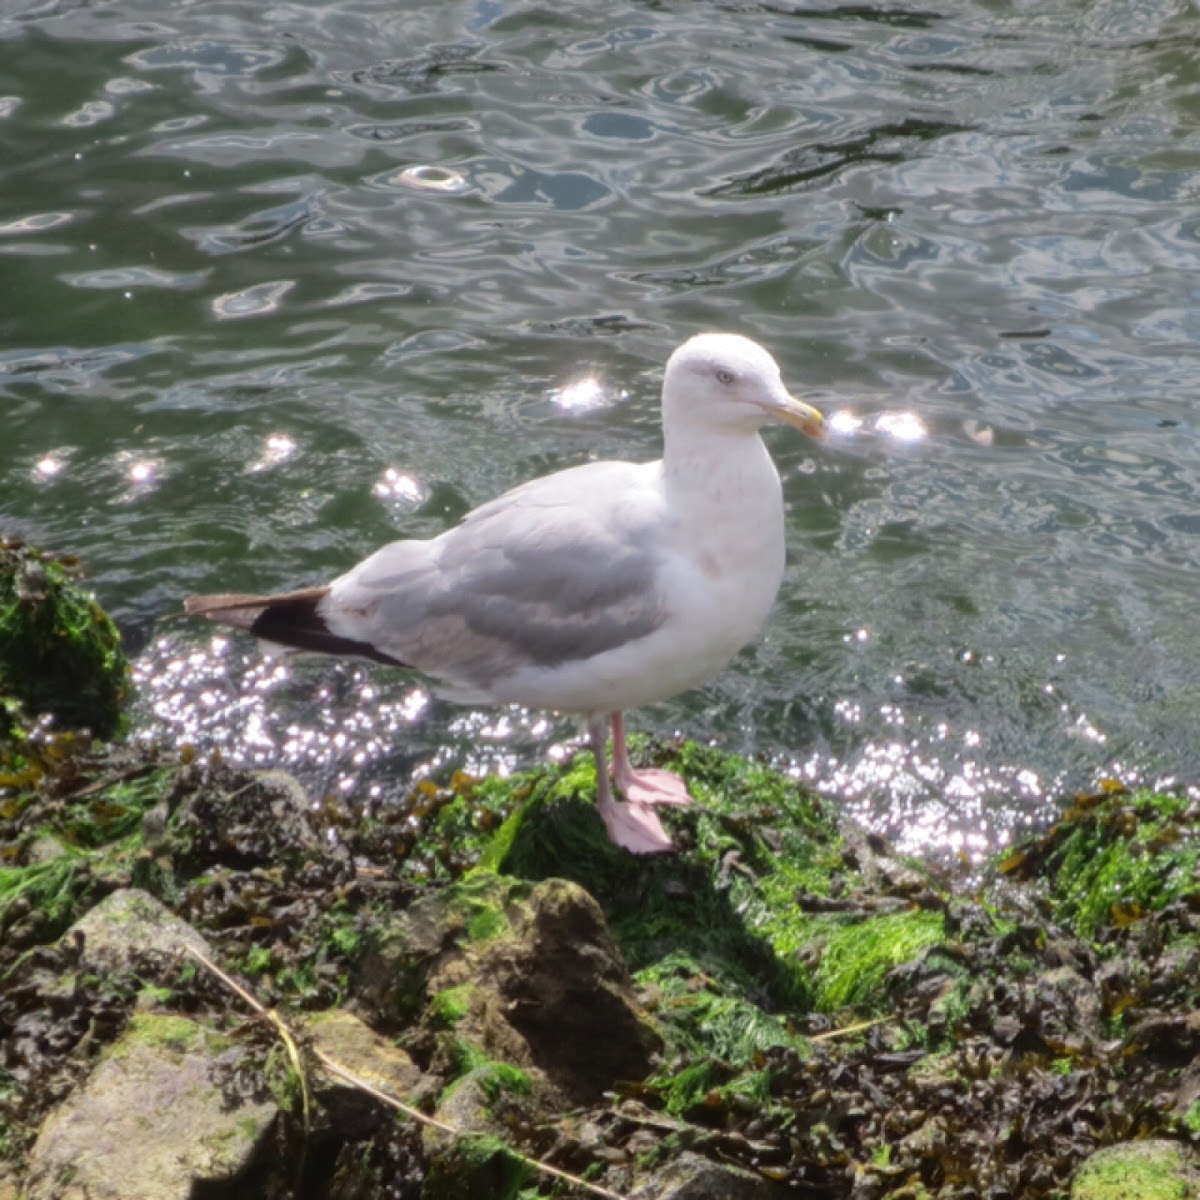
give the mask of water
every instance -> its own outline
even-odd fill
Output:
[[[273,661],[171,616],[191,591],[282,588],[325,579],[397,534],[431,535],[507,485],[587,457],[656,455],[658,370],[672,346],[705,327],[745,331],[774,350],[794,391],[871,421],[911,412],[928,437],[856,437],[822,450],[787,430],[769,434],[790,503],[791,567],[770,633],[708,688],[636,715],[640,728],[687,732],[779,760],[915,851],[977,855],[1050,815],[1057,795],[1100,778],[1195,780],[1199,768],[1200,640],[1195,636],[1199,459],[1191,375],[1200,328],[1198,13],[1184,0],[984,0],[886,5],[505,2],[179,3],[8,0],[0,9],[0,387],[4,416],[0,524],[86,559],[92,583],[138,655],[142,733],[194,738],[243,760],[294,764],[315,787],[395,794],[412,770],[513,765],[568,751],[573,726],[543,714],[473,713],[432,701],[413,679],[357,666]]]

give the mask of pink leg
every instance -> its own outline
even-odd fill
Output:
[[[661,853],[674,848],[653,808],[636,802],[621,802],[614,799],[609,781],[606,748],[606,730],[603,720],[595,720],[589,724],[589,733],[596,764],[597,790],[596,806],[611,840],[614,844],[637,854]]]
[[[626,743],[623,716],[619,711],[611,714],[613,738],[613,775],[617,787],[628,802],[644,805],[672,804],[685,805],[692,802],[684,781],[678,776],[668,771],[657,769],[635,769],[629,761]]]

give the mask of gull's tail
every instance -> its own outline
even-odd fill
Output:
[[[366,642],[340,636],[329,627],[322,612],[322,602],[330,592],[327,585],[274,595],[220,594],[190,597],[184,603],[186,615],[198,616],[243,630],[254,636],[292,649],[325,653],[356,655],[391,665],[405,665]]]

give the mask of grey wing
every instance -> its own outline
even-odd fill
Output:
[[[448,682],[486,690],[495,679],[525,666],[551,667],[590,657],[650,634],[666,615],[658,587],[663,535],[656,492],[644,486],[644,468],[614,462],[573,469],[523,486],[472,512],[462,524],[430,542],[400,542],[384,548],[332,586],[330,606],[353,620],[345,636],[364,637],[386,653]]]

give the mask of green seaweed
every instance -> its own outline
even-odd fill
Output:
[[[767,1011],[746,997],[755,991],[752,979],[720,980],[698,972],[687,955],[677,952],[638,973],[635,980],[666,1042],[662,1066],[645,1082],[660,1094],[669,1112],[684,1113],[714,1094],[724,1099],[744,1094],[765,1102],[771,1073],[763,1069],[765,1052],[787,1047],[803,1054],[808,1043],[793,1033],[785,1018]]]
[[[1182,1149],[1179,1145],[1162,1140],[1114,1146],[1101,1151],[1083,1164],[1073,1182],[1071,1196],[1077,1200],[1188,1200],[1196,1194]]]
[[[86,728],[97,738],[110,738],[125,729],[124,705],[129,693],[129,670],[117,629],[95,598],[77,585],[77,564],[68,559],[59,559],[12,540],[0,541],[0,696],[17,700],[31,715],[52,714],[63,727]],[[10,737],[19,724],[10,708],[0,710],[0,736]]]
[[[19,867],[0,867],[0,925],[6,924],[8,916],[19,901],[26,910],[37,909],[54,931],[65,928],[75,916],[78,897],[83,887],[86,870],[84,855],[67,852],[45,862]]]
[[[432,1157],[425,1194],[438,1196],[442,1200],[475,1200],[486,1195],[489,1200],[516,1200],[522,1190],[536,1176],[536,1168],[525,1158],[515,1155],[501,1137],[489,1133],[460,1134],[448,1149]]]
[[[666,1045],[662,1066],[647,1082],[673,1114],[738,1100],[768,1104],[774,1068],[788,1054],[804,1056],[808,1047],[791,1022],[813,1011],[837,1012],[850,1021],[887,1012],[890,971],[935,947],[945,939],[943,914],[899,900],[882,911],[867,905],[807,903],[852,895],[863,884],[826,809],[802,786],[764,765],[689,743],[662,753],[637,740],[635,751],[685,775],[696,804],[664,815],[680,853],[653,857],[635,857],[613,846],[593,808],[595,780],[591,755],[581,755],[564,770],[546,769],[477,785],[493,807],[502,805],[501,793],[520,800],[481,857],[479,871],[495,870],[529,880],[561,876],[582,885],[598,900]]]
[[[527,799],[498,832],[480,865],[531,880],[557,876],[574,880],[595,896],[605,911],[610,928],[635,973],[676,951],[686,952],[698,972],[722,977],[731,970],[753,980],[775,1003],[808,1006],[812,999],[809,976],[791,952],[803,943],[804,916],[794,903],[797,891],[829,892],[831,873],[844,868],[837,832],[805,789],[766,767],[687,743],[681,749],[656,760],[685,774],[697,803],[667,816],[681,853],[638,858],[612,845],[594,809],[594,769],[590,755],[580,755],[566,771],[539,770],[505,781],[484,781],[480,789],[511,788]]]
[[[127,884],[143,860],[141,830],[143,815],[159,800],[172,774],[164,767],[128,777],[119,773],[109,781],[100,778],[50,805],[45,821],[33,832],[21,838],[22,855],[33,860],[21,865],[0,867],[0,928],[7,928],[21,911],[37,911],[44,941],[57,935],[79,916],[85,901],[93,898],[98,887]]]
[[[929,948],[937,945],[944,939],[944,919],[940,912],[915,909],[861,918],[857,916],[848,919],[839,914],[822,915],[814,918],[808,932],[808,950],[816,958],[813,973],[814,1006],[820,1011],[833,1012],[844,1009],[871,1012],[881,1009],[887,996],[883,985],[889,972]]]
[[[1186,797],[1144,790],[1129,794],[1120,791],[1079,798],[1049,833],[1032,846],[1020,847],[999,863],[1000,872],[1019,878],[1045,877],[1051,886],[1055,915],[1086,938],[1096,939],[1137,922],[1148,913],[1161,911],[1176,900],[1200,901],[1200,843]]]
[[[447,1027],[451,1027],[463,1020],[469,1013],[473,996],[479,991],[475,984],[467,983],[446,989],[432,996],[428,1003],[428,1010],[432,1018],[438,1023]]]

